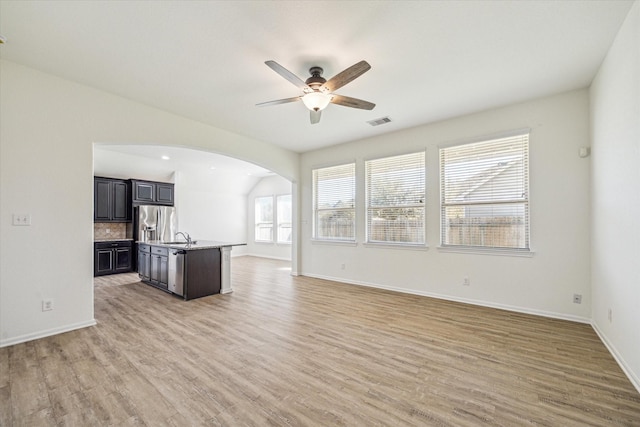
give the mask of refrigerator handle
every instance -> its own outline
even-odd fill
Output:
[[[156,231],[157,229],[156,236],[156,240],[161,240],[162,232],[161,224],[163,224],[162,210],[159,207],[157,210]]]

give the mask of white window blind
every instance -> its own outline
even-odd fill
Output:
[[[291,194],[286,195],[280,195],[276,197],[277,232],[277,243],[291,243],[292,239],[292,217]]]
[[[529,133],[518,135],[440,149],[441,221],[441,240],[443,246],[461,246],[529,250],[529,166],[528,155]]]
[[[273,242],[273,199],[272,195],[267,197],[255,197],[255,241],[260,242]]]
[[[332,240],[355,241],[355,163],[317,169],[313,169],[314,231],[314,238],[321,240]]]
[[[425,151],[367,161],[365,165],[366,173],[367,203],[367,241],[372,243],[425,244]]]

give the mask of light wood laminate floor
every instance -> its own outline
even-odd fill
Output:
[[[234,293],[184,301],[140,283],[134,273],[95,279],[95,315],[99,325],[0,349],[0,426],[66,425],[71,426],[128,425],[165,426],[485,426],[640,426],[640,394],[635,390],[589,325],[538,317],[302,277],[290,277],[287,263],[250,257],[232,259]]]

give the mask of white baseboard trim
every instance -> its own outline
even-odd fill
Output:
[[[620,367],[629,379],[632,384],[640,394],[640,379],[633,371],[629,366],[613,344],[608,340],[606,336],[599,328],[596,322],[592,320],[591,325],[592,327],[600,339],[614,358]]]
[[[277,257],[268,255],[251,253],[245,253],[241,255],[238,256],[249,256],[261,258],[271,259],[285,261],[291,262],[292,261],[290,258],[282,257]]]
[[[96,325],[96,319],[77,323],[60,327],[23,335],[11,338],[0,340],[0,348],[30,341],[71,331],[87,327]]]
[[[569,315],[564,313],[559,313],[516,306],[507,305],[480,300],[469,299],[453,296],[434,293],[410,289],[388,286],[372,283],[358,281],[354,281],[346,279],[306,273],[301,273],[301,275],[320,279],[329,280],[337,282],[386,290],[402,293],[422,296],[485,307],[500,309],[519,313],[535,315],[543,317],[565,320],[581,323],[591,324],[591,319],[580,316]]]

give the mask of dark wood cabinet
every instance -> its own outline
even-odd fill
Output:
[[[185,248],[179,249],[174,247],[170,248],[166,246],[140,243],[138,247],[138,273],[143,282],[168,292],[173,293],[187,300],[220,293],[222,280],[221,276],[222,260],[220,248],[215,247],[193,249]],[[170,273],[169,258],[180,256],[182,260],[176,259]],[[169,274],[172,274],[172,283],[181,283],[181,285],[169,287]]]
[[[112,221],[112,215],[111,204],[112,198],[112,182],[109,180],[98,178],[94,178],[94,221]]]
[[[154,246],[143,244],[138,244],[138,272],[141,279],[147,283],[166,291],[168,290],[168,278],[169,274],[168,255],[168,248]]]
[[[127,272],[131,271],[132,265],[132,251],[131,247],[124,247],[122,248],[117,248],[113,249],[114,253],[114,269],[116,273]]]
[[[164,289],[168,289],[168,257],[159,255],[151,254],[151,260],[150,281],[160,288]]]
[[[112,221],[118,221],[129,222],[132,218],[131,209],[130,182],[124,181],[114,181],[112,184],[113,192],[112,215]]]
[[[150,270],[151,268],[150,263],[151,261],[150,246],[145,244],[138,244],[138,272],[141,279],[145,281],[150,281]]]
[[[155,202],[155,185],[154,183],[132,180],[133,190],[133,202],[140,203],[151,203]]]
[[[156,202],[161,204],[172,205],[174,204],[174,184],[158,183],[156,185]]]
[[[110,178],[94,177],[94,222],[130,222],[132,218],[131,201],[131,185],[129,181]]]
[[[113,274],[114,264],[114,257],[113,250],[109,248],[110,249],[96,249],[94,259],[94,276],[97,276],[107,274]]]
[[[220,293],[221,285],[221,252],[219,248],[213,248],[211,249],[206,249],[187,251],[185,258],[184,283],[184,299],[187,300]]]
[[[132,180],[133,203],[138,204],[149,204],[173,206],[174,204],[174,184],[170,183],[166,183],[149,181],[134,180]]]
[[[94,276],[98,276],[119,273],[130,272],[132,268],[132,241],[111,241],[107,242],[94,242]]]

